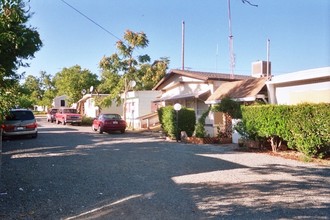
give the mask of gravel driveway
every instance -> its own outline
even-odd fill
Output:
[[[133,133],[119,134],[99,134],[91,132],[91,128],[74,126],[64,126],[47,123],[44,119],[39,119],[39,137],[35,139],[24,138],[16,140],[3,141],[0,205],[0,219],[330,219],[330,167],[309,164],[258,153],[239,152],[235,151],[236,145],[198,145],[170,142],[156,136]]]

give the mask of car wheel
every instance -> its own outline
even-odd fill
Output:
[[[32,138],[37,138],[38,134],[37,131],[36,133],[32,135]]]
[[[119,131],[123,134],[124,132],[125,134],[125,130],[124,130]]]
[[[95,125],[92,125],[92,129],[94,132],[98,130],[93,126]]]
[[[60,124],[60,122],[57,118],[56,120],[56,124]]]
[[[103,128],[100,126],[99,125],[98,132],[99,134],[103,134]]]
[[[66,125],[66,120],[65,122],[64,118],[62,124],[65,125]]]

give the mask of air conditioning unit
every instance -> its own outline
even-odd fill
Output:
[[[262,77],[266,77],[267,75],[271,76],[271,62],[269,62],[268,68],[267,65],[267,61],[257,61],[252,63],[252,76],[258,78]],[[269,67],[269,71],[268,69]]]

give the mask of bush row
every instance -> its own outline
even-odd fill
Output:
[[[193,134],[195,126],[196,120],[195,111],[192,109],[187,108],[183,107],[182,109],[178,111],[178,127],[177,124],[177,119],[176,112],[173,107],[174,106],[168,106],[158,109],[158,112],[159,120],[163,130],[167,136],[173,139],[175,139],[179,135],[181,131],[186,131],[186,132],[189,137]]]
[[[320,157],[329,152],[330,148],[330,104],[302,104],[293,106],[283,105],[268,105],[246,106],[241,106],[242,114],[242,124],[237,128],[238,132],[250,139],[270,139],[273,151],[276,151],[282,141],[286,141],[289,148],[298,150],[308,156],[320,156]]]

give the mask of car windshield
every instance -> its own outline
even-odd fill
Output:
[[[10,111],[10,113],[6,118],[7,121],[22,120],[33,120],[34,118],[34,116],[32,112],[30,111]]]
[[[104,119],[119,119],[117,120],[121,119],[121,116],[117,114],[107,114],[103,115]]]
[[[65,109],[64,108],[63,113],[77,113],[77,110],[75,109]]]

